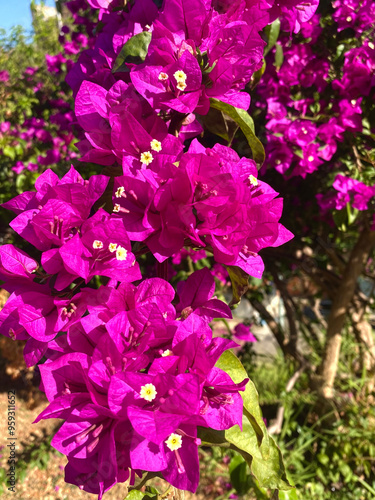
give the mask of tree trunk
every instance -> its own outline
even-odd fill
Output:
[[[321,397],[327,400],[333,398],[333,386],[337,371],[340,350],[342,337],[342,330],[344,326],[346,314],[354,295],[358,279],[363,270],[370,252],[375,244],[375,231],[365,228],[362,232],[356,244],[351,253],[349,261],[343,273],[341,283],[334,298],[330,315],[328,321],[326,343],[322,361],[319,371],[320,374],[317,381],[319,385],[318,390]]]
[[[356,295],[353,301],[353,305],[351,312],[354,333],[359,344],[361,361],[361,370],[365,370],[368,381],[364,388],[368,395],[373,392],[375,385],[375,342],[371,324],[366,320],[367,307],[367,303],[361,301]]]

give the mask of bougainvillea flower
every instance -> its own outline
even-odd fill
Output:
[[[10,224],[15,231],[39,250],[48,250],[53,246],[59,246],[74,235],[78,227],[88,218],[91,208],[103,193],[108,183],[108,177],[99,175],[91,177],[89,181],[85,181],[72,166],[69,171],[61,180],[51,170],[47,170],[35,181],[36,192],[27,191],[4,203],[4,207],[15,212],[17,216]]]
[[[83,278],[87,284],[95,275],[107,276],[120,281],[131,282],[141,278],[139,267],[131,250],[130,241],[122,221],[112,217],[101,208],[90,218],[82,224],[80,231],[70,238],[60,247],[44,252],[42,256],[42,263],[46,271],[50,274],[57,274],[55,286],[58,290],[62,290],[78,277]]]
[[[166,164],[164,169],[154,176],[149,171],[143,179],[139,173],[136,179],[128,175],[116,178],[114,189],[114,212],[124,220],[125,226],[131,238],[140,241],[144,241],[158,260],[162,261],[182,248],[186,240],[193,241],[197,247],[211,247],[217,262],[229,265],[237,265],[253,276],[260,277],[263,271],[263,263],[257,251],[267,246],[277,246],[290,239],[291,235],[278,221],[281,215],[282,199],[273,199],[278,195],[266,184],[257,180],[257,169],[254,161],[239,157],[231,149],[217,145],[212,150],[206,149],[194,139],[188,153],[182,155],[177,168],[174,164]]]
[[[253,334],[250,329],[250,326],[248,326],[242,323],[239,323],[234,329],[233,333],[235,338],[242,341],[251,342],[257,342],[256,338]]]
[[[231,312],[229,307],[219,299],[213,298],[215,291],[215,280],[209,269],[204,268],[191,274],[185,282],[179,282],[177,288],[178,295],[180,300],[175,310],[183,317],[186,318],[194,311],[196,315],[209,319],[217,317],[228,318],[232,317]]]
[[[182,144],[177,138],[168,134],[167,125],[156,113],[149,104],[136,93],[133,86],[119,81],[108,91],[99,85],[84,80],[77,95],[75,109],[78,122],[85,132],[86,139],[78,143],[77,146],[83,154],[81,161],[89,161],[104,165],[110,165],[116,162],[122,164],[124,157],[137,169],[149,167],[154,168],[160,161],[159,156],[163,157],[167,154],[176,158],[182,150]]]

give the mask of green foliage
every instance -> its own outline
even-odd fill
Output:
[[[49,150],[57,148],[47,139],[38,140],[34,135],[28,136],[31,127],[24,125],[25,120],[34,118],[45,121],[44,129],[53,139],[59,135],[63,159],[73,147],[69,142],[72,138],[67,131],[61,131],[59,125],[50,122],[51,116],[62,110],[51,107],[51,100],[62,99],[69,102],[71,92],[64,82],[65,74],[51,75],[46,69],[46,54],[54,55],[62,50],[58,40],[58,28],[56,18],[46,18],[39,13],[33,3],[33,33],[28,33],[20,26],[13,27],[8,33],[4,30],[0,30],[0,67],[9,73],[9,81],[0,83],[0,98],[3,104],[0,108],[0,122],[5,127],[0,134],[0,204],[27,190],[33,190],[36,179],[46,167],[40,165],[34,170],[38,162],[38,156],[42,156]],[[0,208],[2,231],[3,235],[13,215],[10,211]],[[69,165],[65,161],[63,165],[51,165],[59,175],[65,173]],[[18,161],[26,167],[19,173],[13,170]],[[33,75],[24,72],[29,67],[36,71]],[[35,165],[28,171],[27,166],[31,163]]]
[[[268,42],[266,47],[264,50],[264,56],[266,56],[271,49],[275,46],[280,32],[280,20],[276,19],[273,23],[267,26],[264,31],[267,38],[267,42]]]
[[[15,85],[27,67],[41,66],[45,66],[45,54],[55,54],[61,51],[61,47],[58,41],[58,36],[59,32],[56,19],[52,18],[46,19],[35,11],[35,2],[33,2],[34,6],[33,23],[33,32],[27,32],[22,26],[18,25],[11,28],[8,32],[4,29],[0,27],[0,69],[9,71],[11,83]],[[53,78],[45,70],[45,76],[52,84]],[[25,83],[22,87],[26,88]]]
[[[245,294],[248,289],[248,281],[249,277],[247,273],[246,273],[240,268],[236,266],[227,266],[227,269],[232,285],[233,296],[229,306],[237,305],[240,301],[242,296]]]
[[[373,404],[364,391],[366,379],[365,375],[358,376],[355,370],[359,347],[353,340],[349,331],[344,335],[339,367],[338,393],[332,410],[319,417],[316,411],[317,399],[315,394],[310,391],[307,374],[300,378],[291,392],[287,393],[285,388],[295,368],[292,362],[284,359],[280,354],[272,363],[258,363],[250,369],[250,374],[262,396],[261,403],[270,414],[270,409],[276,405],[283,406],[285,411],[281,434],[277,436],[277,443],[281,450],[290,482],[296,485],[296,489],[279,492],[279,500],[311,499],[316,500],[373,500],[375,496],[375,446],[373,437],[375,432],[375,411]]]
[[[148,500],[157,499],[157,493],[155,494],[152,493],[150,494],[146,492],[142,492],[138,490],[133,490],[128,493],[126,497],[125,496],[126,500]]]
[[[58,41],[59,29],[57,19],[57,17],[45,18],[39,8],[39,6],[44,7],[45,3],[42,1],[37,3],[35,0],[32,0],[30,7],[31,9],[33,20],[33,28],[34,34],[33,39],[33,43],[36,47],[36,53],[41,54],[56,54],[62,49]]]
[[[112,70],[113,73],[120,72],[126,72],[130,71],[126,64],[127,63],[139,64],[143,62],[147,56],[148,50],[149,45],[151,41],[151,33],[146,31],[145,31],[130,38],[124,45],[116,59],[114,66]]]
[[[230,447],[241,454],[249,466],[252,473],[256,478],[260,487],[275,489],[289,489],[290,485],[287,480],[281,454],[273,439],[268,434],[262,416],[261,410],[259,406],[258,395],[253,383],[249,381],[244,392],[241,394],[244,402],[244,410],[242,426],[242,431],[237,425],[223,432],[201,429],[199,435],[204,442],[222,445],[229,443]],[[227,372],[235,383],[239,383],[247,378],[247,373],[238,359],[231,351],[225,351],[215,366]]]
[[[252,155],[254,160],[257,164],[259,169],[265,160],[265,152],[262,144],[256,136],[253,120],[247,111],[235,107],[229,104],[225,103],[211,97],[210,102],[211,107],[221,111],[233,119],[235,123],[239,126],[246,138],[251,149]]]

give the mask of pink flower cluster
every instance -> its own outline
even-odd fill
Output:
[[[220,144],[210,145],[196,138],[204,130],[196,115],[208,114],[211,97],[246,110],[251,100],[244,88],[261,65],[265,43],[259,32],[281,13],[288,18],[289,30],[299,31],[300,23],[313,15],[318,2],[307,4],[295,0],[222,2],[205,0],[165,0],[160,11],[152,0],[138,0],[126,9],[116,0],[89,0],[90,6],[100,9],[101,29],[94,41],[92,22],[80,16],[87,6],[84,0],[74,0],[66,4],[77,22],[87,27],[90,39],[62,29],[66,55],[88,46],[69,71],[68,80],[75,94],[75,117],[81,136],[78,145],[82,161],[107,166],[102,175],[94,175],[85,181],[73,166],[61,179],[49,169],[37,178],[34,191],[26,191],[3,205],[16,214],[10,226],[35,249],[33,257],[9,244],[0,248],[0,276],[11,296],[0,313],[0,332],[13,339],[26,341],[24,353],[28,366],[39,363],[43,388],[50,403],[38,418],[60,418],[65,421],[51,443],[68,458],[66,480],[100,497],[117,482],[133,481],[145,471],[158,472],[176,488],[195,492],[199,479],[197,428],[206,427],[221,431],[242,423],[243,402],[240,392],[245,390],[247,379],[237,383],[215,365],[224,351],[237,345],[231,340],[213,338],[209,322],[215,318],[231,318],[230,308],[215,296],[215,275],[226,281],[226,266],[236,266],[252,276],[261,277],[264,268],[260,250],[283,244],[293,236],[280,222],[283,201],[269,185],[259,180],[255,162]],[[166,270],[169,257],[177,264],[187,254],[192,260],[212,255],[215,263],[212,274],[207,268],[197,271],[173,288],[161,272],[157,278],[143,279],[144,262],[148,258]],[[56,74],[66,62],[62,55],[46,58],[51,72]],[[236,329],[237,337],[249,341],[256,340],[244,325]],[[307,126],[303,146],[310,147],[315,137],[313,127]],[[34,120],[29,127],[40,140],[47,140]],[[297,123],[291,136],[297,141],[300,133]],[[48,151],[41,163],[46,166],[50,160]]]
[[[278,70],[269,62],[263,79],[258,88],[258,93],[267,104],[267,163],[287,178],[294,176],[304,177],[318,170],[325,162],[334,161],[337,149],[343,147],[345,139],[363,131],[363,98],[369,96],[375,86],[374,72],[375,66],[375,49],[371,36],[371,30],[375,20],[375,11],[371,2],[342,2],[338,0],[332,3],[335,9],[333,18],[337,24],[327,22],[323,30],[321,16],[315,15],[303,25],[297,43],[289,43],[289,35],[281,37],[278,43],[284,54],[284,61]],[[334,46],[323,41],[330,38],[335,31],[341,31],[350,25],[363,34],[363,39],[340,56],[344,61],[343,66],[337,63],[341,46],[336,41]],[[348,35],[349,43],[352,43],[352,37]]]
[[[375,197],[375,186],[368,186],[362,182],[339,174],[335,179],[332,186],[336,192],[332,192],[325,195],[321,194],[316,195],[317,200],[322,212],[328,212],[334,209],[339,210],[344,209],[349,202],[353,208],[361,211],[368,210],[370,201]]]

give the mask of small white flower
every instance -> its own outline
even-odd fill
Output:
[[[249,175],[248,179],[251,185],[256,186],[258,186],[258,181],[256,177],[252,175]]]
[[[120,198],[124,192],[125,190],[126,189],[122,186],[121,186],[116,190],[115,195],[116,198]]]
[[[162,148],[161,142],[155,139],[153,139],[150,144],[150,146],[153,151],[159,152],[163,149]]]
[[[122,261],[122,260],[126,260],[127,256],[127,250],[121,246],[119,245],[118,244],[116,251],[116,259]]]
[[[184,91],[185,90],[187,86],[185,82],[181,81],[177,83],[177,88],[182,91]]]
[[[141,387],[140,396],[147,401],[151,402],[152,401],[156,398],[157,393],[156,388],[153,384],[149,383]]]
[[[93,248],[95,249],[99,249],[103,248],[103,242],[99,240],[95,240],[93,243]]]
[[[153,161],[153,156],[151,152],[149,151],[142,153],[140,159],[141,163],[147,166]]]
[[[173,75],[177,82],[186,82],[187,76],[182,70],[179,70],[175,72],[174,75]]]
[[[182,439],[181,435],[173,433],[172,433],[165,442],[168,448],[172,451],[178,450],[178,449],[182,447]]]
[[[117,249],[117,244],[115,243],[110,243],[108,247],[109,251],[112,253],[116,251]]]

